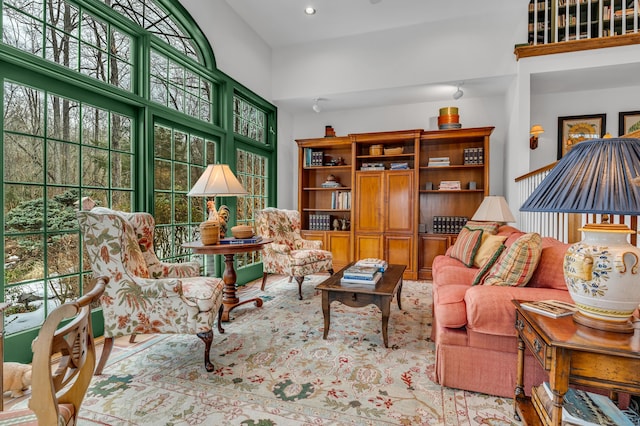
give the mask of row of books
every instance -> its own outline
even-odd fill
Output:
[[[477,147],[475,148],[465,148],[463,151],[463,163],[466,165],[478,165],[484,163],[484,147]]]
[[[342,210],[351,208],[351,191],[336,191],[331,193],[331,209],[338,209]]]
[[[631,426],[635,425],[631,421],[608,397],[594,393],[576,389],[569,388],[563,397],[562,420],[562,425],[566,424],[582,426]],[[534,386],[532,390],[531,397],[534,408],[543,419],[546,424],[551,424],[551,415],[553,404],[553,395],[548,382],[545,382],[538,386]]]
[[[439,190],[459,190],[461,189],[461,185],[460,181],[441,181],[439,185]]]
[[[309,214],[309,230],[331,230],[331,216],[327,214]]]
[[[324,166],[324,151],[315,151],[310,148],[304,148],[304,161],[305,161],[304,165],[308,167],[309,166]]]
[[[433,233],[454,234],[459,233],[467,222],[469,217],[457,216],[433,216]]]
[[[353,265],[345,269],[340,282],[342,286],[365,287],[375,287],[376,283],[381,279],[383,272],[387,269],[388,265],[385,260],[368,258],[360,260]]]

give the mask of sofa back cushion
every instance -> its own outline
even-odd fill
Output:
[[[563,265],[565,253],[571,244],[563,243],[556,239],[545,236],[542,240],[542,250],[540,260],[527,286],[539,288],[550,288],[562,290],[568,290],[564,278]]]
[[[458,235],[450,253],[450,257],[460,260],[465,266],[469,267],[473,266],[475,256],[482,241],[483,229],[475,229],[473,230],[465,226],[464,226]]]
[[[540,235],[536,233],[527,233],[516,239],[503,253],[482,281],[483,285],[520,286],[524,286],[528,283],[536,268],[540,259],[542,248]]]

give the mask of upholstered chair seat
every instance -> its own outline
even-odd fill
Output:
[[[264,246],[262,251],[263,271],[262,290],[264,290],[268,273],[285,275],[294,278],[298,284],[299,290],[299,299],[302,300],[302,285],[305,276],[318,273],[327,272],[333,275],[332,256],[331,251],[323,250],[321,241],[303,239],[300,232],[301,228],[300,217],[298,210],[268,208],[255,212],[256,233],[266,238],[272,238],[273,242]]]

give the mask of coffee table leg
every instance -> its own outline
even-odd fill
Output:
[[[403,283],[403,281],[401,277],[397,293],[397,301],[398,307],[401,311],[402,310],[401,305],[401,295]]]
[[[322,291],[322,306],[324,321],[324,326],[323,339],[326,340],[328,333],[330,325],[330,304],[329,300],[328,291]]]
[[[388,348],[388,322],[390,314],[390,307],[392,296],[385,296],[380,299],[380,303],[379,307],[382,312],[382,330],[384,346],[386,348]]]

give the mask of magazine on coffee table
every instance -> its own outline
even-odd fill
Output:
[[[556,300],[543,300],[539,301],[534,301],[520,302],[520,306],[524,309],[533,312],[553,318],[557,318],[565,316],[571,315],[578,309],[575,305],[570,303]]]

